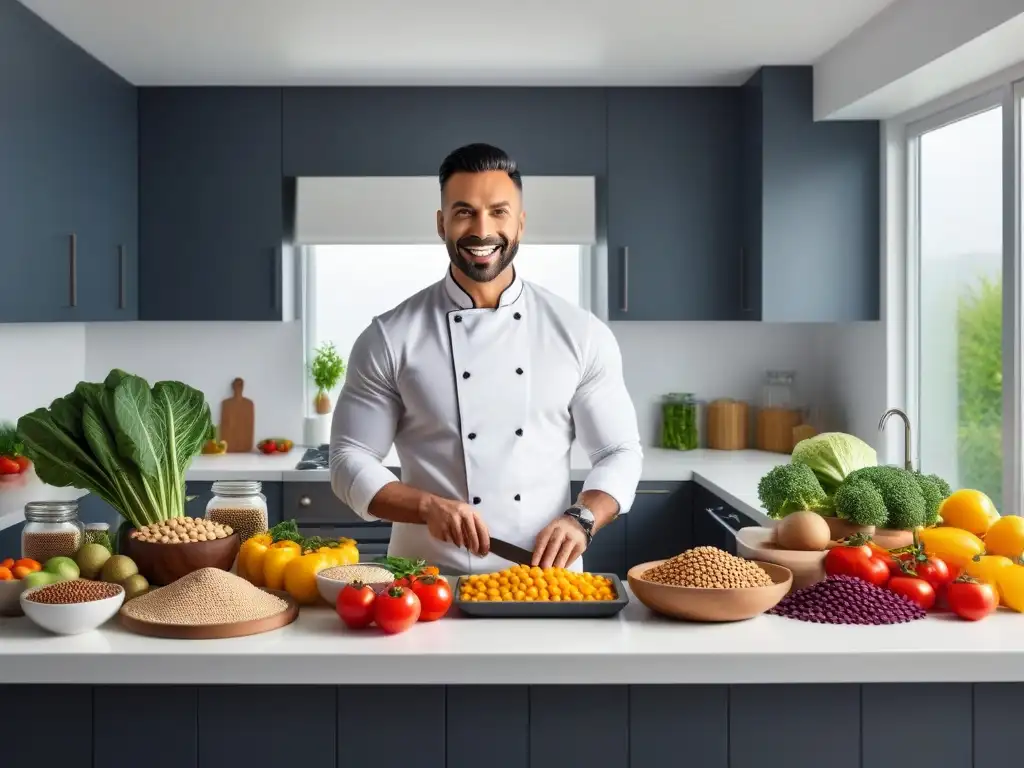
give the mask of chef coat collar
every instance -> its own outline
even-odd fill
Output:
[[[463,309],[471,309],[476,307],[472,298],[458,283],[455,279],[452,271],[453,267],[449,266],[445,281],[445,289],[451,300],[459,307]],[[521,296],[523,289],[523,282],[513,266],[513,280],[510,284],[501,294],[498,301],[499,306],[506,306],[515,303]]]

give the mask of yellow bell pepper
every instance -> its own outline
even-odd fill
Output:
[[[1011,609],[1018,612],[1024,612],[1024,566],[1017,564],[1012,564],[1008,567],[1000,568],[998,572],[998,587],[1001,603]]]
[[[999,582],[1000,576],[1005,568],[1014,566],[1013,561],[1006,557],[994,555],[976,556],[969,562],[964,570],[966,574],[979,581],[990,584],[996,588],[999,594],[1000,603],[1005,604]]]
[[[246,579],[257,586],[263,586],[263,560],[272,542],[271,536],[264,534],[260,534],[246,540],[241,546],[237,560],[239,576]]]
[[[293,549],[301,554],[302,550],[302,546],[297,542],[286,539],[284,540],[278,541],[271,544],[270,547],[274,549]]]
[[[312,605],[320,600],[316,579],[316,574],[321,570],[333,565],[328,556],[321,551],[301,555],[290,560],[284,570],[284,589],[299,603],[305,605]]]
[[[966,530],[949,527],[919,529],[918,534],[919,540],[926,554],[937,557],[952,567],[959,569],[964,569],[976,555],[982,555],[985,551],[984,543],[980,538]]]
[[[276,590],[285,589],[285,570],[289,562],[302,557],[300,548],[288,546],[278,547],[276,543],[270,547],[263,558],[263,570],[264,586],[269,589]]]

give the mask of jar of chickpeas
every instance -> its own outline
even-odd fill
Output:
[[[262,493],[262,484],[257,481],[215,481],[212,486],[213,496],[207,504],[205,518],[230,527],[239,534],[242,543],[254,536],[267,530],[269,526],[267,499]]]

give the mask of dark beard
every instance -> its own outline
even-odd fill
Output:
[[[446,240],[446,247],[452,264],[468,277],[476,282],[483,283],[492,281],[506,269],[512,262],[517,254],[519,246],[518,240],[511,242],[502,235],[486,238],[479,238],[475,236],[469,236],[462,238],[458,241]],[[459,248],[482,247],[492,247],[497,245],[500,249],[496,260],[488,264],[479,265],[464,256]]]

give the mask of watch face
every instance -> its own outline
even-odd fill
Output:
[[[577,512],[582,520],[592,524],[595,522],[595,518],[593,514],[589,509],[583,508],[577,508]]]

